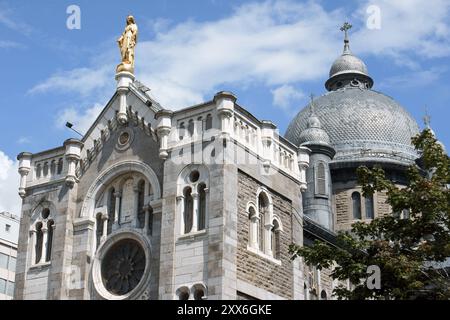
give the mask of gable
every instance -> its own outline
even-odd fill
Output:
[[[126,95],[127,103],[127,113],[129,121],[133,124],[143,129],[153,140],[157,140],[156,132],[155,130],[156,126],[155,113],[162,109],[161,105],[152,98],[149,94],[149,89],[136,80],[128,87],[130,89]],[[81,154],[81,160],[91,156],[102,142],[108,138],[108,134],[117,129],[118,125],[116,118],[116,114],[119,109],[119,96],[116,91],[97,118],[93,123],[81,140],[84,144]]]

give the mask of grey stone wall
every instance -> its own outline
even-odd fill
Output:
[[[269,189],[270,194],[273,199],[273,212],[280,217],[283,227],[283,231],[280,235],[280,254],[281,266],[257,254],[247,250],[249,230],[249,220],[246,211],[246,206],[249,201],[255,201],[257,188],[261,186],[260,182],[239,170],[238,177],[238,240],[237,263],[237,277],[258,287],[285,298],[289,299],[293,299],[293,270],[291,261],[288,252],[288,247],[292,242],[291,216],[292,208],[292,202],[273,191]]]

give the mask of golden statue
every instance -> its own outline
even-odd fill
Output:
[[[118,40],[117,40],[121,54],[121,58],[122,62],[117,66],[116,70],[117,72],[126,71],[134,73],[135,48],[137,42],[138,28],[132,15],[128,15],[126,20],[127,24],[124,31]]]

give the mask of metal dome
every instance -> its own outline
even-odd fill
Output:
[[[312,143],[318,143],[329,144],[330,140],[328,134],[321,128],[321,124],[319,119],[313,112],[309,117],[307,121],[307,128],[303,131],[301,133],[298,140],[299,145],[307,142]]]
[[[381,93],[372,90],[349,86],[342,89],[330,92],[316,99],[314,103],[314,113],[320,118],[321,126],[328,134],[331,146],[337,151],[333,162],[368,160],[398,162],[404,164],[410,164],[416,158],[416,154],[411,144],[411,137],[417,134],[419,130],[417,123],[407,111],[391,98]],[[284,137],[297,145],[303,143],[306,135],[301,133],[308,128],[309,107],[306,107],[297,114],[290,124]]]
[[[357,57],[349,53],[342,55],[335,60],[330,70],[329,74],[329,78],[346,73],[357,73],[362,74],[368,76],[368,71],[367,67],[363,61]]]

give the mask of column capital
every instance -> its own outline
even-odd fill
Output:
[[[113,194],[115,198],[120,198],[122,196],[122,192],[121,191],[117,191],[113,193]]]

